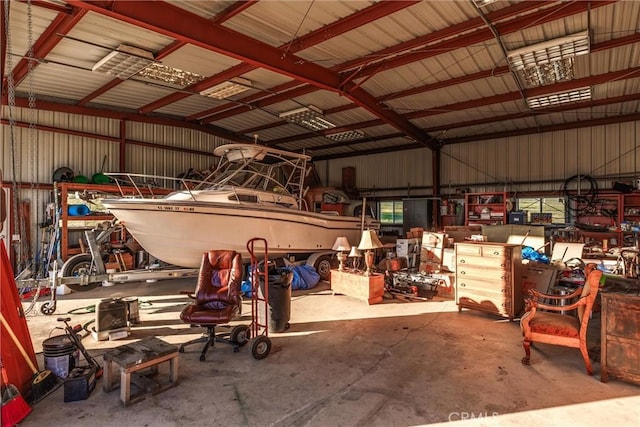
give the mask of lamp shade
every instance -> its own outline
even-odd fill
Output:
[[[350,243],[349,243],[347,238],[343,236],[339,236],[336,240],[332,248],[332,250],[337,251],[349,251],[351,247]]]
[[[361,240],[358,246],[358,249],[363,250],[368,250],[380,248],[384,246],[379,239],[375,230],[371,230],[367,229],[369,230],[364,230],[362,235]]]
[[[351,249],[350,254],[349,252],[348,257],[352,257],[353,258],[362,256],[360,252],[356,246],[352,246]]]

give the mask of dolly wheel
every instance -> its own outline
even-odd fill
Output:
[[[230,336],[230,341],[235,344],[241,347],[247,344],[250,338],[251,334],[248,325],[239,325],[234,327],[231,331]]]
[[[255,359],[259,360],[263,359],[267,357],[270,351],[271,347],[271,340],[267,337],[262,335],[257,337],[252,341],[251,350],[252,354]]]
[[[42,304],[42,305],[40,309],[41,313],[46,315],[50,315],[54,313],[56,309],[56,303],[52,301],[47,301]]]

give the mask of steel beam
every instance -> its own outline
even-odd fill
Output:
[[[232,4],[213,18],[211,22],[215,24],[220,24],[248,8],[257,2],[257,0],[249,0],[245,1],[238,1]],[[85,105],[92,99],[104,93],[122,82],[120,79],[114,79],[109,83],[98,89],[80,101],[78,105]],[[184,41],[177,40],[160,50],[155,56],[156,61],[162,59],[186,45]],[[178,93],[185,96],[177,97],[176,101],[190,95],[179,92]],[[210,85],[212,86],[219,83],[214,82]]]
[[[253,142],[252,139],[236,134],[212,125],[202,125],[192,122],[155,116],[146,116],[138,114],[105,109],[106,108],[93,108],[48,101],[38,99],[37,106],[39,110],[51,111],[74,114],[130,121],[175,127],[192,129],[233,141],[238,142]],[[16,106],[24,108],[29,107],[27,98],[16,97]]]
[[[453,37],[465,32],[485,25],[481,18],[475,18],[434,32],[399,44],[391,47],[380,50],[371,55],[373,57],[388,56],[396,54],[400,52],[415,48],[425,44]],[[491,16],[497,20],[508,18],[542,6],[548,4],[548,2],[538,1],[529,1],[520,3],[494,12]],[[362,65],[372,60],[368,58],[357,58],[334,67],[332,69],[339,72],[343,72]],[[235,104],[227,104],[219,107],[218,112],[223,109],[236,107]],[[247,103],[252,102],[244,97],[240,102]],[[262,106],[271,104],[265,100]],[[203,117],[208,116],[200,113],[196,116]],[[265,96],[270,94],[268,92],[264,92]],[[242,111],[235,110],[239,113]],[[275,87],[272,91],[276,91]]]
[[[442,50],[452,50],[461,46],[460,39],[447,39],[471,30],[477,29],[486,25],[482,19],[478,17],[400,44],[395,46],[378,51],[370,56],[377,57],[391,56],[400,52],[412,49],[442,40],[441,42],[428,46],[433,50],[425,52],[404,54],[398,57],[392,65],[399,66],[409,62],[418,61],[442,52]],[[537,12],[521,17],[519,15],[528,11],[533,10],[549,4],[549,2],[532,1],[519,3],[488,14],[489,18],[496,23],[515,16],[517,18],[498,24],[502,32],[513,32],[532,25],[539,25],[577,13],[585,12],[587,6],[583,4],[567,3],[549,7]],[[482,27],[481,29],[467,35],[463,36],[464,43],[477,43],[493,38],[492,32]],[[391,61],[387,61],[384,65],[373,64],[365,68],[358,73],[358,77],[366,77],[383,69],[391,69]],[[369,61],[368,59],[358,58],[333,68],[343,73]],[[593,2],[593,7],[599,7],[612,3],[609,1]],[[466,81],[464,75],[459,81],[455,80],[450,81],[452,85]],[[357,105],[343,106],[340,111],[358,107]],[[500,67],[499,72],[508,72],[508,67]],[[434,86],[433,90],[448,86],[443,82],[441,86]],[[480,78],[485,77],[490,70],[476,76]],[[407,92],[407,95],[417,93],[421,90],[417,88],[411,93]],[[268,104],[268,99],[263,101],[264,106]],[[423,90],[432,90],[425,86]],[[631,44],[632,39],[626,41]],[[378,99],[379,102],[386,99]]]
[[[45,58],[48,54],[62,39],[61,35],[67,35],[82,18],[88,12],[85,10],[73,9],[71,13],[66,12],[62,12],[57,15],[52,22],[33,45],[33,58]],[[23,57],[14,68],[13,73],[14,84],[17,87],[26,76],[29,70],[29,60]],[[7,80],[3,77],[3,89],[6,89]],[[32,65],[37,66],[37,61]]]
[[[206,20],[168,3],[160,2],[154,3],[154,14],[149,14],[148,9],[137,2],[119,2],[109,5],[102,2],[89,2],[78,0],[70,0],[70,4],[143,28],[222,54],[232,57],[255,66],[267,69],[313,85],[319,88],[340,93],[395,127],[402,130],[417,141],[426,144],[430,137],[396,113],[385,109],[375,103],[375,99],[359,88],[350,93],[351,85],[343,86],[337,73],[312,63],[308,63],[302,58],[292,55],[283,56],[281,50],[221,26],[213,26]],[[344,86],[344,91],[339,90]]]
[[[523,129],[501,132],[464,137],[454,138],[442,141],[445,145],[486,140],[516,136],[527,135],[550,132],[573,129],[606,125],[640,120],[640,113],[634,113],[625,115],[608,117],[567,123],[549,125],[540,127]]]
[[[295,53],[366,24],[419,2],[416,1],[388,1],[381,2],[327,25],[279,47],[284,53]],[[204,111],[191,116],[187,119],[206,118],[209,123],[218,119],[209,119],[208,116],[238,106],[234,103],[228,103],[210,110]],[[237,70],[235,75],[230,74],[227,70],[210,78],[217,83],[210,83],[210,87],[221,82],[219,79],[223,76],[225,81],[257,68],[251,65],[247,70]],[[169,96],[141,108],[142,112],[153,111],[149,108],[156,109],[175,101]],[[273,88],[269,91],[261,92],[257,97],[262,98],[285,89]],[[241,101],[246,104],[256,99],[245,99]],[[232,114],[239,114],[247,110],[239,109]],[[299,85],[297,81],[292,85]]]

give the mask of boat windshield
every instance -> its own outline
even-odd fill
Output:
[[[306,158],[289,158],[279,155],[279,151],[275,150],[275,154],[267,150],[265,155],[258,157],[240,157],[237,152],[230,151],[223,154],[215,170],[196,189],[213,189],[222,186],[231,186],[263,191],[274,191],[300,198],[306,169]]]

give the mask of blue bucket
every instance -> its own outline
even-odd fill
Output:
[[[69,216],[84,216],[90,214],[90,210],[86,205],[82,205],[78,204],[80,205],[69,205],[67,211]]]

